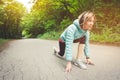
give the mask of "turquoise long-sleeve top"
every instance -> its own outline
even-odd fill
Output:
[[[74,20],[73,24],[69,25],[61,35],[60,37],[65,43],[65,47],[66,45],[65,50],[66,60],[71,61],[72,61],[72,49],[73,41],[76,39],[78,39],[84,36],[86,37],[85,42],[85,44],[84,53],[86,57],[89,57],[89,31],[88,30],[84,30],[80,27],[78,19],[77,19],[75,20]]]

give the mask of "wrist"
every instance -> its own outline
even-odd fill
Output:
[[[71,61],[68,61],[67,64],[71,64]]]

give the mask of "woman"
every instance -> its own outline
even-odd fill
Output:
[[[87,69],[86,65],[82,62],[81,57],[82,53],[83,55],[83,50],[86,57],[86,60],[87,64],[95,64],[90,60],[89,47],[89,32],[92,28],[94,24],[95,20],[95,15],[94,13],[89,11],[86,11],[81,14],[80,15],[78,18],[79,19],[77,19],[69,26],[65,30],[61,35],[59,41],[59,49],[58,51],[55,47],[54,49],[55,53],[57,56],[61,56],[61,58],[64,54],[65,52],[67,63],[67,65],[65,70],[67,71],[65,72],[70,72],[70,71],[72,68],[72,63],[71,65],[72,57],[72,43],[74,43],[79,42],[77,55],[76,59],[74,63],[78,65],[81,69]]]

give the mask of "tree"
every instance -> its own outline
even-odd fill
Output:
[[[0,37],[5,38],[20,38],[21,37],[21,33],[20,24],[21,19],[25,12],[25,9],[22,4],[15,2],[10,2],[6,4],[5,4],[1,7],[0,16],[1,14],[0,18],[0,22],[2,23],[0,26],[1,29],[0,30],[1,34]]]

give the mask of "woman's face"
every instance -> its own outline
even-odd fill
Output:
[[[91,17],[86,20],[85,21],[83,26],[83,30],[91,30],[94,24],[94,17]]]

